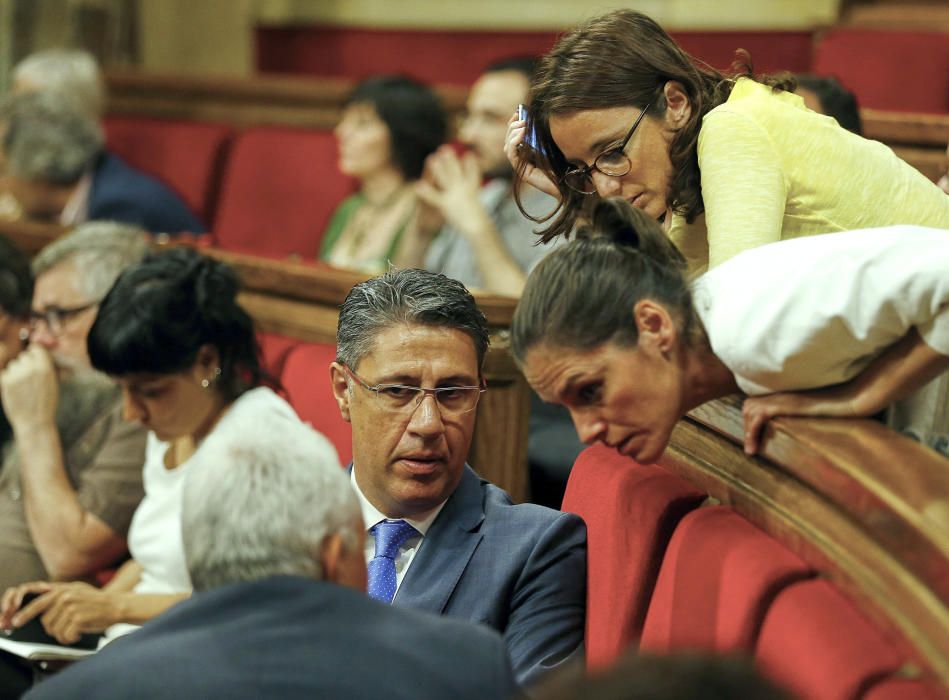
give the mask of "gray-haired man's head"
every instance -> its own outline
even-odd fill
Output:
[[[97,313],[97,306],[123,270],[142,261],[149,249],[147,236],[140,230],[127,225],[110,222],[89,222],[49,244],[35,257],[32,265],[35,282],[32,307],[33,325],[31,340],[52,351],[60,365],[86,368],[89,364],[86,348],[86,338]]]
[[[456,281],[421,269],[395,270],[355,286],[342,304],[337,331],[337,360],[330,367],[332,389],[343,419],[351,424],[355,480],[362,493],[373,506],[389,518],[423,517],[448,499],[461,481],[474,430],[476,409],[485,386],[481,369],[489,340],[485,318],[464,286]]]
[[[270,412],[262,415],[230,414],[206,440],[197,454],[184,490],[182,532],[187,564],[194,589],[200,591],[233,583],[257,580],[278,575],[302,576],[365,589],[364,535],[361,513],[346,472],[340,468],[334,449],[322,435],[292,416]]]
[[[16,93],[35,92],[54,92],[64,95],[78,103],[88,114],[95,118],[100,118],[104,111],[105,95],[104,82],[97,62],[94,56],[88,52],[82,50],[54,48],[33,53],[23,59],[14,67],[12,75],[13,80],[12,91]]]
[[[104,137],[96,118],[88,114],[73,100],[58,92],[30,92],[7,96],[0,104],[0,131],[2,135],[3,168],[7,186],[26,214],[35,219],[56,220],[84,174],[90,171],[104,144]]]
[[[350,368],[357,369],[361,359],[374,348],[376,337],[384,330],[396,324],[413,324],[459,330],[469,335],[476,349],[480,368],[489,344],[489,334],[486,320],[469,291],[459,282],[439,274],[419,269],[392,269],[384,274],[355,285],[341,305],[337,330],[337,359]]]

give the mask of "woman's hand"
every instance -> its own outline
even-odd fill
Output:
[[[556,185],[543,170],[521,159],[521,146],[526,134],[526,122],[519,119],[516,110],[509,123],[505,143],[505,153],[516,172],[524,162],[523,177],[524,181],[541,191],[560,199],[560,194]]]
[[[856,396],[856,387],[850,383],[827,389],[802,392],[777,393],[759,397],[746,398],[742,409],[744,421],[744,450],[746,454],[753,455],[758,451],[760,444],[760,435],[766,422],[775,416],[801,416],[854,417],[871,414],[860,410],[855,402]]]
[[[19,627],[39,616],[46,632],[61,644],[66,645],[76,643],[84,632],[100,632],[121,619],[120,604],[120,594],[106,592],[84,582],[59,583],[33,582],[10,589],[3,596],[3,620],[8,626]],[[20,609],[24,595],[33,592],[42,594]]]

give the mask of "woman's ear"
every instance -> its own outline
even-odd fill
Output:
[[[662,89],[666,104],[666,110],[664,116],[667,127],[672,130],[678,130],[685,126],[691,115],[692,106],[683,85],[677,81],[667,81]]]
[[[205,374],[214,374],[216,369],[219,374],[221,363],[220,358],[220,354],[216,346],[209,344],[204,344],[198,350],[195,362],[196,367]]]
[[[638,333],[637,347],[654,349],[663,355],[667,355],[675,349],[678,341],[678,330],[675,321],[664,305],[649,299],[642,299],[633,306],[633,314]]]

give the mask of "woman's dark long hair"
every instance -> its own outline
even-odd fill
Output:
[[[543,234],[543,241],[571,233],[579,217],[584,218],[598,197],[574,192],[562,182],[563,175],[570,166],[550,135],[549,118],[585,110],[630,106],[642,109],[650,104],[650,116],[661,117],[667,108],[662,88],[670,81],[678,82],[688,97],[691,109],[689,118],[672,139],[669,155],[674,174],[668,197],[669,205],[690,223],[704,211],[697,154],[697,143],[703,116],[727,100],[737,77],[754,77],[750,57],[746,51],[737,51],[733,76],[728,76],[692,58],[650,17],[632,10],[616,10],[593,19],[564,35],[542,60],[529,95],[528,133],[533,129],[541,152],[548,156],[538,156],[539,165],[558,186],[562,205],[547,217],[533,217],[521,208],[525,215],[538,222],[552,221]],[[777,90],[794,90],[794,80],[789,76],[772,77],[762,76],[755,79]],[[516,175],[516,183],[523,179],[523,165]]]
[[[188,248],[177,248],[153,254],[123,273],[101,303],[97,317],[88,335],[88,351],[93,367],[114,377],[136,373],[171,374],[186,370],[195,364],[201,346],[213,345],[219,353],[221,372],[215,386],[229,402],[248,389],[263,383],[276,384],[260,367],[258,346],[251,317],[237,304],[238,279],[230,267]]]

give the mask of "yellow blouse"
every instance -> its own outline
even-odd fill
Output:
[[[833,118],[808,111],[799,95],[774,91],[747,78],[739,78],[727,102],[710,111],[704,118],[697,145],[705,213],[689,226],[681,216],[672,217],[669,235],[686,257],[693,275],[718,265],[742,251],[779,240],[845,230],[901,224],[912,224],[949,229],[949,196],[883,144],[862,138],[840,127]]]

